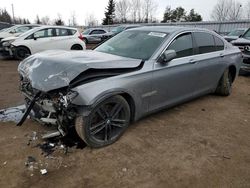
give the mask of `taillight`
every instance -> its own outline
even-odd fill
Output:
[[[77,37],[82,40],[84,39],[84,38],[82,34],[80,33],[81,34]]]

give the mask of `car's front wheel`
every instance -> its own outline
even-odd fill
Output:
[[[87,117],[81,116],[76,119],[75,127],[78,134],[86,143],[88,146],[96,148],[106,146],[113,143],[119,139],[119,138],[124,132],[128,126],[130,121],[130,109],[129,105],[125,99],[121,96],[117,95],[107,99],[97,105],[91,112]]]
[[[25,47],[21,46],[20,47],[16,47],[15,51],[14,52],[14,57],[19,60],[22,60],[31,55],[31,53],[29,49]]]
[[[217,87],[216,92],[218,94],[224,96],[229,96],[231,94],[232,90],[233,76],[231,72],[228,70],[230,69],[226,69],[221,78]]]

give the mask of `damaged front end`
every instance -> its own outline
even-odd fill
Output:
[[[59,136],[65,136],[70,128],[74,126],[76,117],[80,114],[86,116],[91,111],[91,107],[84,104],[80,104],[71,102],[78,96],[82,96],[72,89],[84,84],[102,79],[119,75],[138,70],[142,68],[143,64],[141,60],[126,58],[93,51],[78,52],[56,51],[45,51],[47,52],[38,53],[27,58],[21,62],[18,68],[18,71],[20,75],[20,89],[24,95],[27,107],[24,115],[22,119],[17,125],[21,126],[29,114],[32,118],[43,124],[48,124],[57,128],[57,131],[56,131],[46,137]]]
[[[20,83],[20,89],[24,95],[26,104],[26,111],[23,117],[17,125],[21,126],[29,114],[32,119],[37,121],[42,124],[50,125],[57,129],[57,130],[49,134],[44,136],[44,138],[52,137],[57,136],[65,136],[70,128],[74,126],[74,121],[77,115],[77,106],[70,102],[79,94],[77,92],[68,90],[67,88],[63,88],[55,90],[48,92],[43,92],[32,88],[31,83],[28,79],[21,76]]]

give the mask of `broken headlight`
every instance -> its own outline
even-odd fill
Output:
[[[78,96],[78,92],[74,91],[70,91],[65,95],[60,94],[61,96],[60,101],[63,105],[64,107],[68,107],[69,104]]]
[[[2,43],[3,47],[8,47],[12,45],[10,44],[16,40],[9,40],[4,42],[3,41],[3,45]]]

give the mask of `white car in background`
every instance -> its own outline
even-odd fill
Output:
[[[15,25],[11,27],[4,29],[0,31],[0,41],[5,38],[13,36],[18,36],[25,32],[27,32],[27,31],[36,27],[39,27],[39,25],[33,24],[27,24],[23,25]]]
[[[1,41],[2,45],[2,51],[8,52],[9,56],[13,56],[17,59],[23,59],[27,57],[32,54],[43,51],[48,50],[53,50],[57,49],[66,50],[85,50],[86,46],[82,39],[82,36],[76,28],[57,26],[43,26],[41,27],[32,29],[24,33],[18,37],[12,37],[6,38]]]

